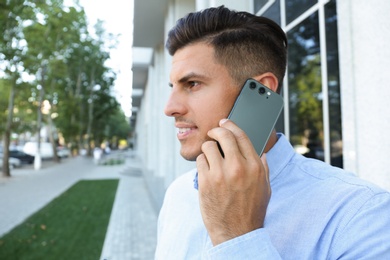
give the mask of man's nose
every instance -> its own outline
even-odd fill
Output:
[[[165,107],[164,110],[165,115],[172,117],[176,117],[185,114],[186,108],[185,103],[185,99],[182,94],[178,91],[174,89],[172,89],[172,91],[167,102]]]

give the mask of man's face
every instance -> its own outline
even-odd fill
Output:
[[[175,118],[175,125],[178,130],[177,136],[181,144],[181,155],[188,160],[196,160],[196,158],[201,152],[201,147],[202,143],[209,139],[207,135],[208,131],[213,128],[218,126],[219,120],[227,117],[240,90],[239,86],[236,85],[225,67],[215,62],[213,47],[209,46],[204,43],[196,43],[180,49],[174,54],[172,62],[172,68],[170,76],[170,83],[172,86],[172,91],[164,111],[167,116],[171,116]]]

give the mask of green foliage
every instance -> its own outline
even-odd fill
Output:
[[[116,100],[112,98],[104,100],[102,97],[99,102],[100,105],[96,108],[96,119],[93,124],[93,132],[94,138],[96,143],[101,143],[104,139],[116,144],[117,140],[122,139],[126,139],[129,137],[130,129],[130,125],[127,120],[123,112],[120,108]]]
[[[106,33],[101,20],[95,26],[96,36],[92,37],[88,32],[85,11],[80,7],[63,7],[63,0],[44,1],[40,0],[32,1],[26,0],[0,1],[0,30],[2,34],[0,41],[0,64],[5,73],[0,73],[0,120],[5,123],[10,115],[11,121],[11,132],[20,133],[27,131],[35,132],[37,128],[37,115],[40,103],[40,88],[43,92],[43,100],[47,100],[51,106],[50,113],[44,119],[52,118],[58,133],[62,134],[67,142],[80,145],[93,139],[110,139],[114,135],[123,137],[128,135],[129,129],[125,117],[121,115],[120,105],[111,94],[116,75],[111,69],[106,67],[105,63],[110,58],[109,49],[115,47],[116,37]],[[112,131],[112,136],[107,135],[111,122],[121,127],[117,130]],[[2,124],[0,128],[0,134],[4,133],[6,127]],[[12,110],[8,109],[8,104],[14,105]],[[11,90],[15,92],[15,97],[10,96]],[[97,90],[93,87],[97,85],[101,87]]]
[[[111,158],[107,160],[105,160],[100,164],[105,165],[119,165],[124,163],[124,160],[123,159],[119,159]]]
[[[0,239],[0,259],[99,259],[105,237],[118,184],[118,180],[98,180],[96,181],[81,181],[77,183],[45,207],[33,215]]]
[[[8,107],[8,99],[9,93],[8,82],[4,79],[0,79],[0,122],[6,122],[7,112],[6,114]],[[0,133],[1,135],[4,131],[5,124],[0,124]]]
[[[131,128],[130,130],[130,125],[126,118],[126,117],[121,109],[117,108],[115,112],[110,115],[109,120],[109,125],[114,126],[111,131],[109,136],[114,137],[118,139],[128,139]]]
[[[19,134],[28,131],[34,131],[35,122],[36,118],[36,106],[28,101],[31,85],[28,83],[23,82],[17,86],[16,90],[15,101],[16,105],[13,110],[12,127],[12,132]],[[8,110],[8,105],[10,93],[12,82],[8,79],[3,78],[2,80],[0,77],[0,122],[6,122],[9,111]],[[5,124],[0,124],[0,135],[4,133],[5,129]]]
[[[321,64],[318,25],[318,15],[314,14],[294,29],[289,32],[288,37],[289,44],[288,67],[289,92],[290,126],[291,141],[294,145],[304,143],[305,139],[320,145],[323,139],[323,118],[322,99]]]

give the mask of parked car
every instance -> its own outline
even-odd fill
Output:
[[[34,161],[35,157],[31,155],[30,155],[18,150],[10,150],[9,153],[10,157],[17,158],[22,161],[22,163],[32,164]]]
[[[40,155],[42,159],[49,159],[53,158],[54,154],[53,153],[53,149],[51,143],[47,142],[41,142],[40,145]],[[31,155],[34,156],[37,154],[37,149],[38,145],[37,142],[26,142],[23,148],[23,152]]]
[[[21,160],[17,159],[18,158],[9,157],[8,163],[9,161],[9,167],[12,168],[16,168],[21,166],[22,164]],[[4,167],[3,166],[3,155],[4,154],[0,153],[0,168]]]
[[[61,146],[60,146],[58,147],[57,148],[57,155],[61,158],[68,158],[71,154],[69,149],[65,147]]]

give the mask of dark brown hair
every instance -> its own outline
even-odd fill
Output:
[[[221,6],[216,8],[209,8],[202,11],[190,13],[177,21],[176,25],[169,31],[166,47],[170,55],[174,55],[176,51],[190,44],[200,42],[204,42],[214,47],[216,61],[225,66],[237,84],[242,84],[247,78],[256,76],[267,72],[271,72],[278,78],[279,84],[279,91],[282,84],[286,68],[287,56],[287,39],[283,30],[274,22],[268,18],[256,16],[246,12],[238,12]]]

